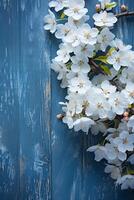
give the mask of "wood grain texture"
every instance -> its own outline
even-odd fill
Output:
[[[1,174],[0,179],[0,199],[20,200],[22,199],[35,200],[46,200],[51,199],[51,173],[50,134],[50,108],[51,100],[50,81],[50,41],[48,37],[44,32],[43,27],[43,18],[47,11],[48,2],[37,0],[24,0],[4,1],[0,0],[0,26],[3,30],[0,30],[0,53],[0,74],[1,78],[0,85],[1,98],[0,107],[0,134],[2,134],[0,137],[0,170]]]
[[[58,45],[53,36],[43,30],[43,17],[47,14],[48,4],[48,0],[0,0],[0,200],[109,200],[134,200],[134,191],[123,191],[115,187],[111,178],[104,174],[104,163],[96,163],[93,159],[93,155],[86,152],[87,147],[92,144],[96,143],[97,139],[90,135],[86,136],[82,133],[77,134],[67,129],[66,125],[56,119],[56,115],[61,112],[61,107],[57,102],[63,101],[66,91],[61,89],[56,78],[56,74],[50,70],[50,61],[55,56]],[[118,37],[122,39],[127,43],[134,44],[134,18],[129,17],[120,19],[114,31]],[[90,16],[92,16],[97,0],[87,0],[86,2]],[[123,3],[127,4],[134,11],[134,0],[118,0],[119,7]],[[91,17],[90,24],[93,22]]]
[[[58,104],[59,101],[63,101],[66,91],[62,91],[59,86],[59,84],[56,79],[56,75],[52,72],[52,190],[52,194],[53,200],[102,200],[134,200],[134,191],[121,191],[120,188],[116,188],[113,181],[111,179],[107,174],[104,174],[104,163],[97,163],[95,162],[91,153],[87,153],[86,150],[90,145],[96,144],[97,138],[92,137],[90,133],[88,137],[82,134],[82,133],[78,135],[73,132],[68,130],[66,126],[60,122],[56,120],[55,116],[61,111],[61,107]],[[118,37],[122,39],[126,42],[132,44],[134,47],[134,27],[134,17],[129,17],[127,18],[120,19],[114,31]],[[90,23],[93,24],[92,16],[95,11],[95,4],[99,1],[95,0],[87,0],[86,4],[89,10],[90,19]],[[134,10],[134,0],[127,0],[125,1],[117,1],[119,6],[123,3],[125,3],[129,6],[131,10]],[[53,48],[52,51],[52,55],[55,56],[55,49],[57,49],[57,46],[54,41],[52,44]]]
[[[50,162],[51,164],[50,143],[50,106],[51,102],[50,79],[50,41],[48,36],[44,34],[43,25],[43,19],[46,12],[47,14],[47,1],[39,0],[22,0],[21,3],[21,8],[20,13],[21,17],[20,22],[20,30],[21,34],[20,38],[21,50],[20,57],[19,90],[19,94],[20,116],[19,114],[20,122],[20,150],[21,168],[20,185],[20,189],[21,199],[38,200],[51,199],[51,169]]]
[[[18,162],[19,154],[19,115],[18,104],[19,106],[18,97],[18,80],[19,58],[19,21],[18,4],[18,0],[14,0],[14,5],[10,2],[0,0],[0,199],[4,200],[7,199],[17,199],[19,191],[19,160]]]

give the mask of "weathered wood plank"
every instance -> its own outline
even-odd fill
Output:
[[[51,199],[51,169],[50,162],[51,164],[50,145],[50,106],[51,102],[50,79],[50,41],[48,35],[44,34],[43,25],[43,19],[45,14],[47,14],[47,9],[48,1],[40,0],[22,0],[21,3],[21,38],[20,42],[21,46],[20,65],[19,90],[20,116],[20,148],[21,170],[20,185],[21,199],[38,200],[46,200]]]
[[[104,168],[102,162],[102,166],[93,161],[93,156],[86,152],[87,147],[95,142],[92,136],[87,137],[82,134],[78,135],[72,131],[68,131],[66,126],[57,120],[56,115],[62,110],[58,102],[64,100],[65,92],[60,87],[55,74],[50,72],[50,58],[54,57],[58,46],[53,37],[43,31],[43,16],[47,13],[48,1],[40,0],[16,0],[12,1],[0,0],[0,69],[0,75],[1,79],[0,84],[0,199],[21,200],[25,199],[34,200],[45,200],[49,199],[56,200],[125,200],[133,200],[134,192],[130,191],[121,192],[120,189],[114,187],[112,180],[103,172]],[[118,36],[126,42],[134,45],[133,28],[134,22],[133,18],[124,18],[119,21],[116,30]],[[98,0],[89,0],[87,3],[91,17],[94,11],[95,4]],[[134,4],[133,0],[118,1],[119,5],[126,2],[131,9],[134,10]],[[51,96],[51,82],[52,84],[52,99]]]
[[[19,19],[18,4],[18,0],[10,1],[4,1],[0,0],[0,199],[4,200],[13,199],[18,199],[19,187],[19,159],[18,161],[19,155],[19,116],[18,95],[18,80],[19,58]]]
[[[59,88],[59,84],[56,79],[56,75],[52,72],[52,136],[52,199],[55,200],[104,200],[109,200],[107,199],[116,200],[134,200],[134,191],[122,191],[118,188],[115,187],[114,183],[108,175],[104,174],[104,163],[100,164],[95,162],[92,155],[86,152],[86,150],[90,145],[95,143],[96,138],[92,137],[91,135],[87,136],[74,134],[73,131],[68,131],[67,127],[60,122],[56,120],[56,115],[61,112],[61,108],[58,104],[59,101],[64,101],[65,91]],[[124,40],[124,42],[130,43],[134,45],[134,31],[133,27],[134,23],[134,18],[124,18],[119,21],[115,30],[117,36]],[[93,23],[92,16],[95,11],[95,4],[99,1],[95,0],[87,0],[86,3],[89,10],[90,20],[91,25]],[[134,0],[122,1],[118,0],[119,7],[122,3],[126,3],[129,6],[131,10],[134,10]],[[53,58],[58,47],[56,43],[52,42],[52,56]]]

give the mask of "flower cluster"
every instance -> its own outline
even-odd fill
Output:
[[[88,148],[88,151],[94,152],[96,161],[106,160],[105,172],[110,174],[112,178],[116,180],[116,184],[120,184],[122,189],[130,188],[134,189],[134,173],[133,169],[134,161],[134,67],[134,52],[131,45],[126,45],[111,32],[111,30],[117,21],[117,18],[112,10],[116,5],[116,3],[109,0],[99,0],[99,11],[93,15],[94,23],[94,27],[91,27],[88,22],[89,18],[87,14],[88,10],[85,6],[85,0],[54,0],[49,3],[50,10],[48,15],[44,17],[45,24],[44,26],[45,30],[49,30],[55,37],[61,41],[56,57],[52,61],[52,68],[58,75],[58,80],[61,80],[61,88],[67,88],[67,95],[65,98],[65,102],[61,102],[63,113],[63,122],[67,124],[70,129],[74,128],[75,131],[82,131],[88,134],[89,130],[93,134],[102,134],[101,140],[98,145],[92,146]]]

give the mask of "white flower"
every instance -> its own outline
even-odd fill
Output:
[[[118,51],[114,51],[111,56],[108,57],[107,62],[112,65],[113,65],[113,66],[116,71],[121,70],[119,69],[123,66],[127,66],[126,61],[126,59],[124,59],[125,55],[125,53],[121,51],[116,52]]]
[[[63,8],[68,6],[68,0],[52,0],[54,1],[50,1],[49,6],[50,8],[54,7],[56,12],[57,12],[63,9]]]
[[[76,131],[80,131],[81,130],[86,133],[88,133],[89,129],[91,126],[92,125],[95,123],[92,119],[85,117],[81,117],[83,118],[77,119],[78,120],[74,121],[73,126],[74,124],[74,130]]]
[[[72,30],[72,27],[67,23],[63,24],[58,24],[57,26],[57,30],[55,34],[56,38],[61,39],[62,39],[64,43],[65,39]]]
[[[76,114],[80,114],[82,112],[83,108],[83,99],[82,97],[84,96],[77,94],[79,93],[69,93],[68,97],[67,95],[66,98],[68,101],[68,103],[66,103],[66,107],[64,107],[62,108],[64,112],[68,115],[71,115],[73,118]]]
[[[61,43],[59,47],[61,48],[57,51],[57,57],[55,57],[55,61],[57,62],[61,62],[66,63],[70,60],[70,54],[72,51],[71,47],[68,45],[64,43],[62,43],[62,45]]]
[[[100,88],[92,87],[91,87],[87,93],[86,98],[87,102],[88,102],[86,107],[85,112],[87,116],[92,116],[92,115],[96,117],[97,119],[98,117],[102,119],[108,118],[111,118],[111,111],[110,113],[111,108],[110,105],[106,99],[106,98],[103,94],[102,90]]]
[[[112,144],[106,143],[105,148],[107,160],[110,160],[111,161],[116,159],[117,157],[117,153],[118,153]]]
[[[57,79],[60,80],[61,80],[65,77],[67,72],[68,72],[66,65],[62,62],[56,62],[54,59],[53,62],[51,66],[52,69],[57,73],[58,73]]]
[[[63,42],[68,43],[69,43],[74,47],[78,46],[80,43],[79,38],[78,36],[76,27],[72,27],[69,23],[64,24],[66,25],[61,24],[57,25],[57,30],[55,34],[56,38],[61,39],[62,39]]]
[[[79,33],[79,37],[81,42],[85,44],[89,44],[92,45],[96,44],[98,32],[99,32],[97,28],[91,28],[88,24],[84,24],[81,28],[80,26]]]
[[[117,22],[117,18],[115,17],[113,13],[109,13],[105,11],[103,12],[94,14],[93,17],[93,18],[95,21],[95,25],[99,27],[112,27],[114,24],[115,23]]]
[[[127,51],[131,49],[133,47],[130,45],[126,45],[128,46],[124,45],[123,41],[117,38],[115,40],[114,39],[111,45],[111,46],[115,47],[115,48],[120,50],[121,51]]]
[[[97,134],[101,133],[105,134],[107,131],[107,129],[104,123],[99,121],[97,122],[96,123],[96,124],[91,127],[91,132],[93,135],[97,135]]]
[[[73,93],[85,94],[90,87],[91,87],[91,83],[88,78],[88,77],[80,75],[79,76],[74,78],[70,80],[69,87],[69,91]]]
[[[74,32],[70,32],[68,35],[68,37],[66,41],[66,42],[70,43],[72,46],[73,47],[77,47],[80,43],[79,37],[76,31],[72,31]]]
[[[131,128],[133,133],[134,131],[134,115],[132,115],[129,119],[128,123],[127,124],[128,128]]]
[[[110,83],[108,80],[106,80],[101,83],[101,88],[103,92],[106,97],[109,97],[109,95],[115,93],[116,91],[116,87],[111,84]]]
[[[120,168],[113,165],[108,165],[106,166],[104,171],[106,172],[104,173],[110,173],[111,174],[111,178],[116,180],[121,177],[121,173]]]
[[[133,71],[134,61],[134,51],[129,50],[125,52],[125,56],[124,60],[126,61],[126,66],[130,67],[130,69],[131,67]]]
[[[121,161],[125,161],[127,157],[127,154],[124,152],[119,151],[117,148],[115,148],[113,144],[106,143],[105,148],[106,155],[106,159],[109,161],[113,161],[117,159],[119,159]]]
[[[69,8],[64,11],[65,15],[66,15],[73,18],[73,19],[78,20],[82,18],[88,11],[88,9],[83,7],[85,6],[85,1],[83,0],[72,0],[74,1],[69,0],[69,4],[68,6]]]
[[[125,88],[122,92],[124,95],[128,100],[129,104],[133,104],[134,102],[134,83],[130,82],[128,82]]]
[[[124,96],[122,93],[117,92],[113,94],[112,93],[109,97],[109,101],[108,99],[110,106],[111,104],[112,110],[112,111],[119,115],[122,115],[127,107],[128,107],[128,101]]]
[[[134,84],[134,70],[131,70],[130,72],[130,68],[125,68],[125,70],[124,68],[120,77],[120,81],[123,83],[133,82]]]
[[[90,70],[90,65],[88,63],[88,58],[83,56],[80,57],[74,56],[72,57],[71,58],[72,64],[71,68],[73,72],[78,73],[88,73]]]
[[[67,115],[63,118],[63,122],[68,125],[68,128],[71,129],[73,128],[73,120],[72,116],[68,115]]]
[[[51,33],[54,33],[56,30],[56,24],[57,26],[56,19],[54,13],[49,10],[49,15],[46,15],[44,18],[44,22],[47,24],[45,25],[44,26],[45,31],[46,30],[50,30]]]
[[[95,46],[87,44],[81,44],[76,48],[74,49],[74,53],[78,56],[79,56],[83,55],[89,57],[89,58],[93,57],[94,52],[95,48]]]
[[[125,175],[119,178],[118,179],[116,183],[117,185],[121,185],[121,189],[123,190],[130,189],[128,188],[133,189],[134,189],[134,176],[132,175]]]
[[[124,131],[120,133],[119,137],[117,137],[112,141],[116,147],[117,147],[119,151],[125,153],[127,151],[133,151],[134,147],[134,134],[129,134],[129,132],[125,131]]]
[[[92,146],[87,149],[87,151],[92,152],[96,153],[95,154],[95,160],[98,162],[102,160],[104,157],[105,159],[105,147],[98,145],[94,145],[96,146]]]
[[[107,27],[103,29],[102,30],[98,36],[97,39],[98,39],[98,43],[100,43],[100,49],[103,51],[105,51],[108,46],[110,45],[113,40],[115,36],[112,32],[111,33]]]
[[[101,94],[97,95],[96,96],[93,100],[92,104],[93,104],[95,109],[94,112],[94,116],[95,114],[99,116],[99,118],[103,119],[108,117],[109,119],[109,112],[111,108],[110,105],[106,99],[104,95]]]
[[[78,28],[84,24],[85,22],[89,20],[89,16],[88,15],[84,15],[81,19],[77,20],[73,19],[75,18],[69,17],[68,18],[68,23],[69,23],[71,27]]]

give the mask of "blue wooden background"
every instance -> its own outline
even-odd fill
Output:
[[[48,0],[0,0],[0,200],[109,200],[134,200],[134,192],[130,190],[128,191],[123,191],[115,187],[112,179],[103,173],[104,165],[93,161],[93,155],[86,152],[88,146],[95,143],[95,139],[91,135],[87,136],[81,134],[77,135],[72,131],[68,131],[67,127],[56,119],[56,115],[61,112],[61,107],[57,103],[64,99],[65,92],[59,86],[55,73],[51,72],[50,67],[51,58],[56,55],[57,44],[52,36],[43,30],[43,17],[47,14]],[[120,20],[117,25],[115,31],[117,35],[126,42],[134,45],[134,18],[128,17]],[[86,0],[91,17],[94,12],[94,8],[97,0]],[[134,10],[134,0],[118,0],[119,7],[123,2],[129,6],[130,10]]]

